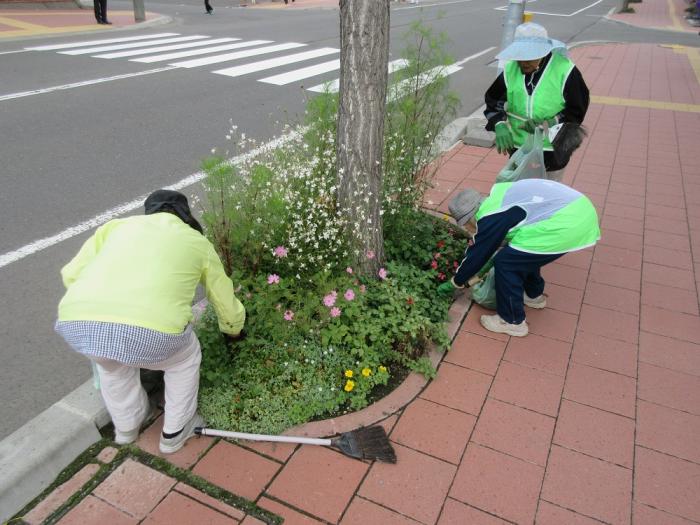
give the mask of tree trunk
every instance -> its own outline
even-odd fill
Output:
[[[389,50],[389,0],[340,0],[340,63],[339,108],[337,138],[337,152],[339,204],[348,220],[348,229],[355,266],[365,275],[375,275],[384,258],[381,209],[383,140],[387,82],[387,69]]]

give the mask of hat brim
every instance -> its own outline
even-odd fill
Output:
[[[497,60],[510,61],[526,61],[539,59],[544,57],[551,52],[554,47],[551,42],[529,42],[515,41],[507,47],[496,56]]]

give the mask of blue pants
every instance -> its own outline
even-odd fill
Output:
[[[543,294],[545,282],[540,273],[541,267],[559,258],[564,254],[545,255],[525,253],[506,246],[499,251],[494,259],[496,297],[497,301],[497,311],[501,318],[509,323],[518,324],[525,320],[523,293],[527,294],[531,299]]]

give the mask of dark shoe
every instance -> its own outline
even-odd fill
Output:
[[[107,25],[111,25],[113,24],[109,21],[105,19],[100,23]]]

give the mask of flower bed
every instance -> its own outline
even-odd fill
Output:
[[[207,309],[197,326],[203,352],[199,409],[212,427],[243,431],[277,433],[306,421],[340,415],[367,406],[383,388],[414,370],[431,377],[435,370],[426,355],[430,341],[443,348],[448,342],[444,326],[450,301],[436,296],[435,289],[454,269],[466,244],[460,233],[443,220],[423,213],[419,208],[432,173],[423,167],[430,164],[432,141],[455,109],[456,99],[447,92],[446,79],[436,76],[430,85],[416,85],[413,92],[405,90],[406,80],[450,62],[428,30],[417,26],[412,30],[417,42],[406,54],[409,65],[394,81],[405,91],[392,95],[387,109],[382,204],[385,260],[375,275],[360,275],[350,261],[376,257],[373,252],[359,253],[348,239],[367,225],[348,221],[349,212],[338,205],[335,133],[338,98],[327,93],[310,101],[304,130],[276,150],[234,166],[219,159],[206,160],[204,224],[236,286],[236,293],[247,309],[246,338],[230,343],[220,333],[213,313]],[[234,125],[229,138],[238,141]]]

